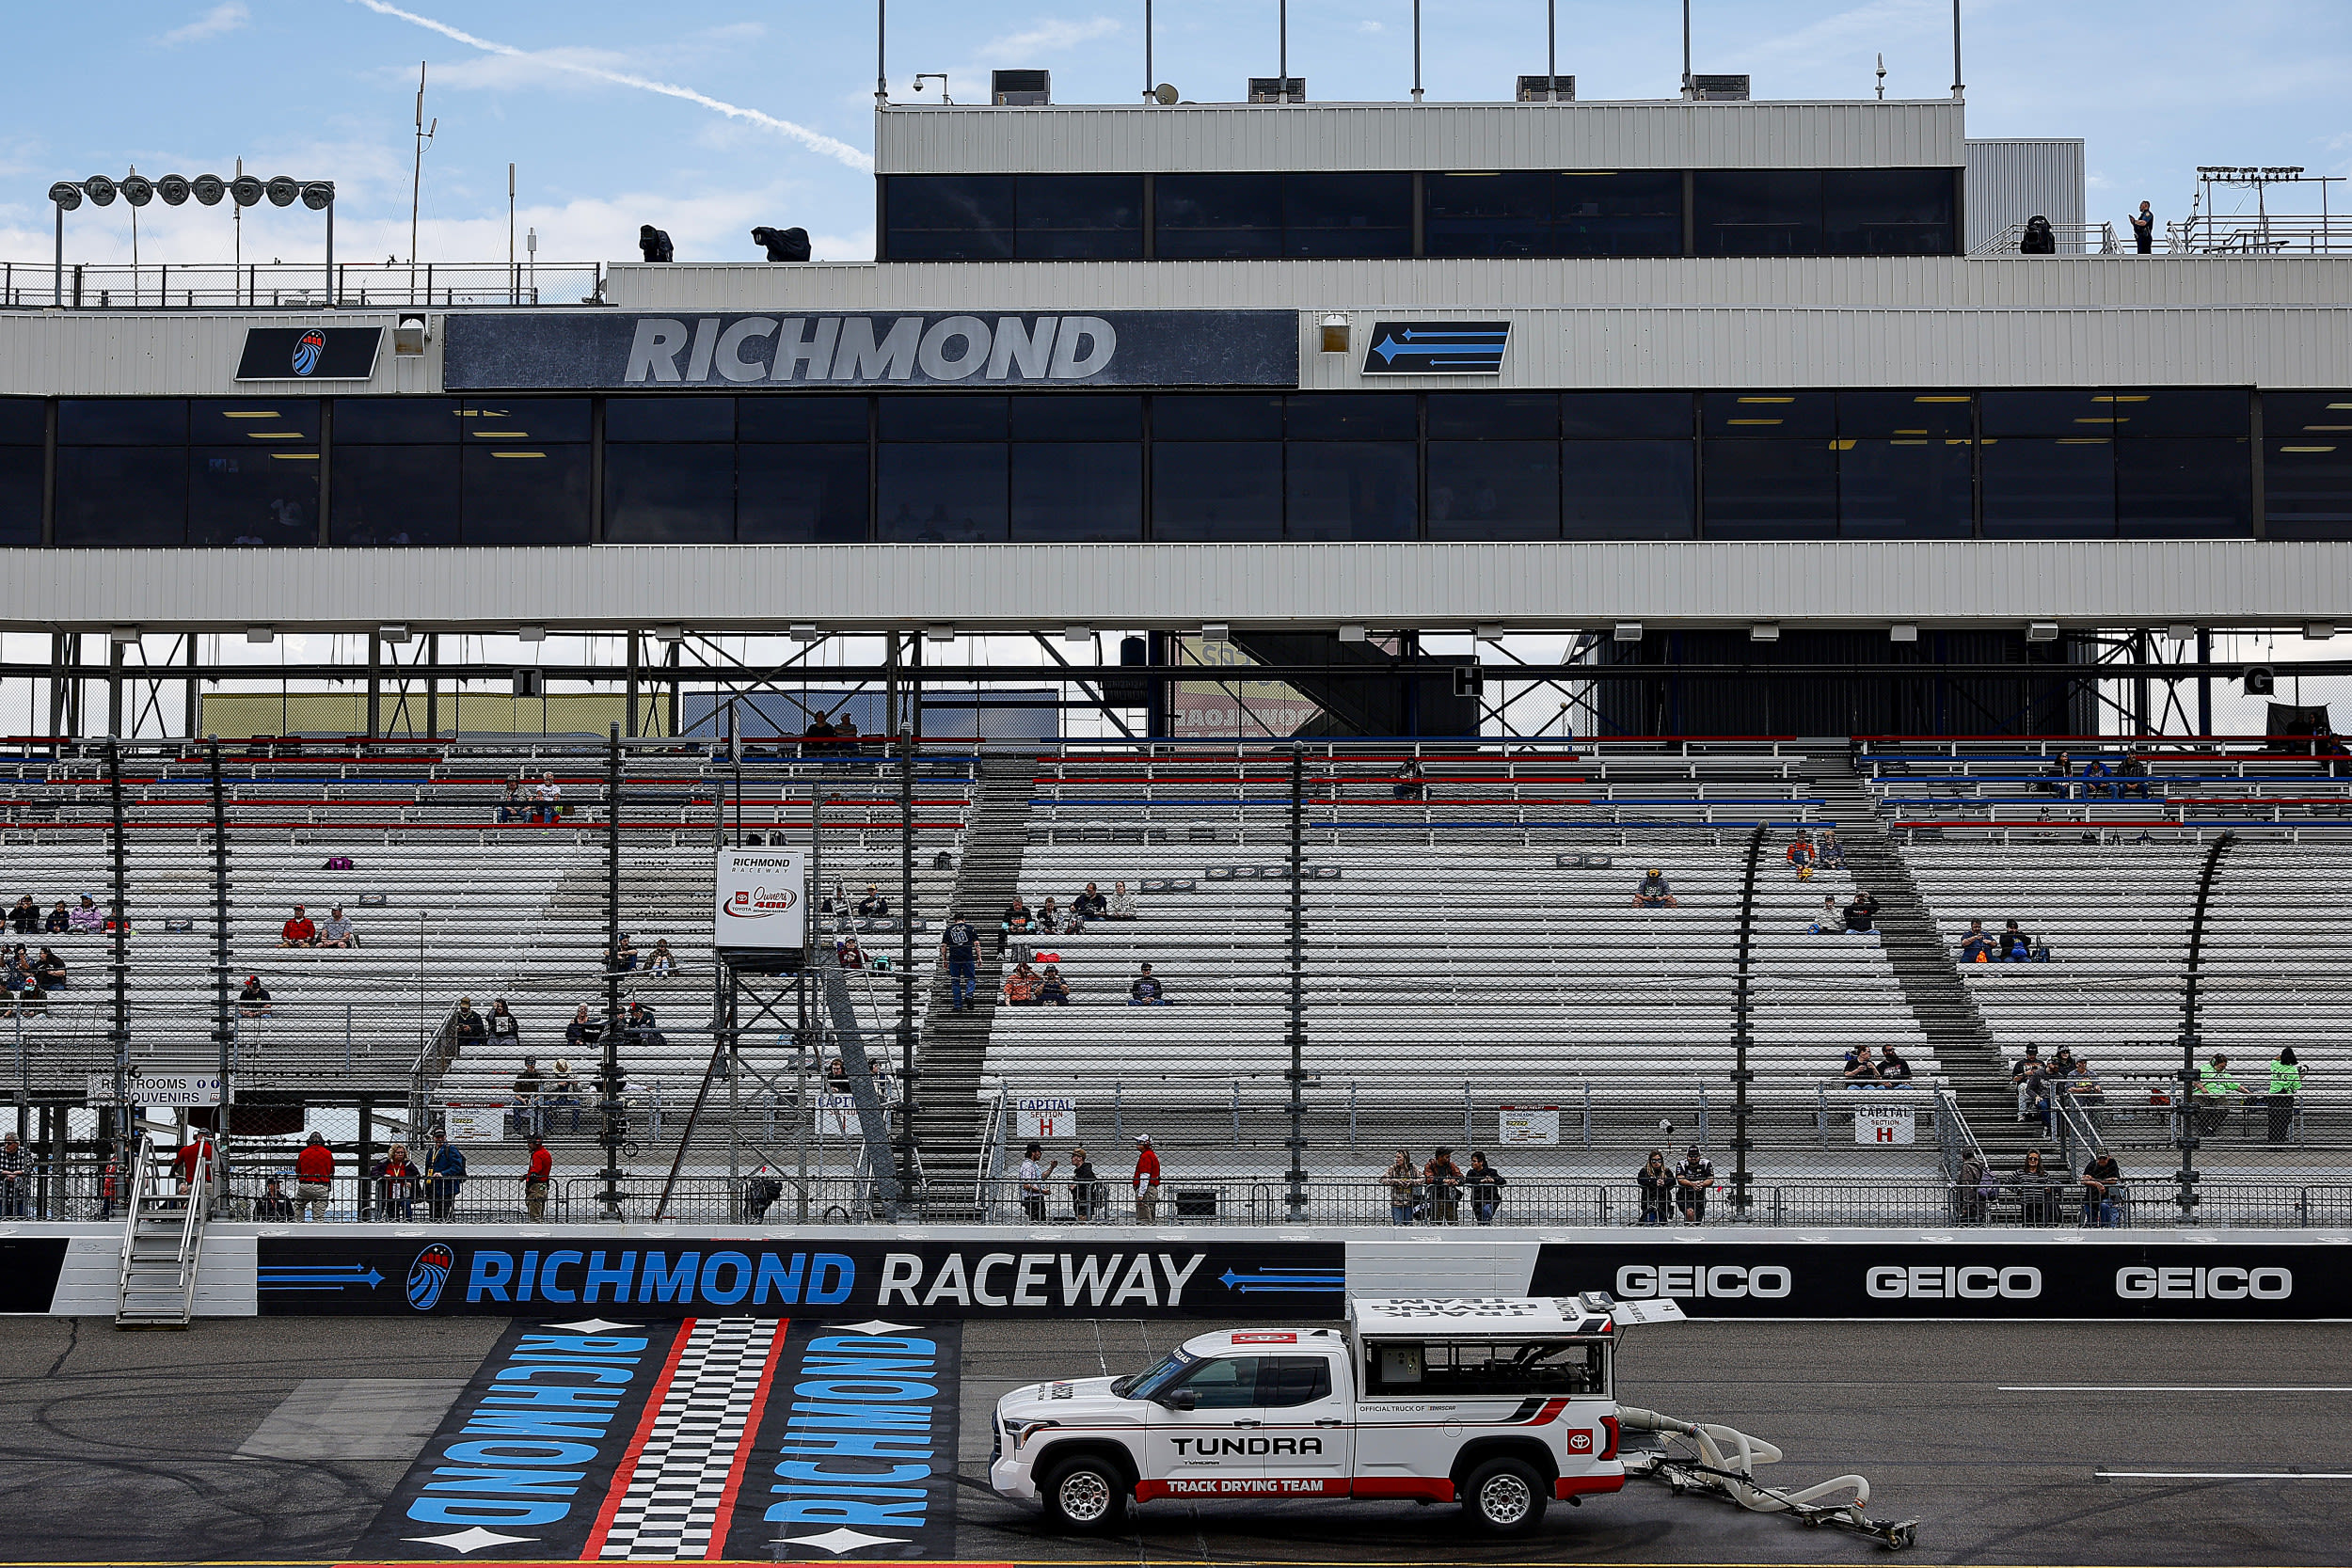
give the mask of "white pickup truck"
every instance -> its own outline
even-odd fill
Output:
[[[1571,1502],[1623,1487],[1613,1365],[1620,1325],[1681,1317],[1672,1301],[1626,1305],[1595,1292],[1579,1298],[1362,1299],[1351,1303],[1344,1329],[1248,1328],[1197,1336],[1141,1373],[1028,1385],[997,1403],[990,1481],[1001,1496],[1042,1504],[1050,1518],[1070,1528],[1099,1531],[1116,1525],[1131,1500],[1333,1497],[1460,1502],[1476,1525],[1503,1535],[1533,1529],[1555,1497]]]

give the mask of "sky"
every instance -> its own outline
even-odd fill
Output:
[[[338,252],[344,260],[407,258],[418,68],[437,131],[424,155],[417,259],[493,262],[507,255],[507,164],[518,166],[517,229],[537,229],[543,261],[630,259],[640,222],[668,229],[681,260],[757,260],[747,232],[755,224],[806,227],[819,260],[872,257],[873,1],[700,0],[666,7],[604,0],[98,0],[40,8],[19,0],[7,24],[17,67],[0,119],[0,259],[45,265],[53,245],[48,183],[95,174],[248,171],[338,182]],[[2198,164],[2294,164],[2337,175],[2352,170],[2352,6],[2344,0],[2241,0],[2227,8],[2172,0],[1963,0],[1970,134],[2086,137],[2091,216],[2118,221],[2144,198],[2165,217],[2185,213]],[[1883,53],[1890,97],[1944,97],[1951,85],[1949,0],[1692,0],[1695,70],[1751,72],[1758,98],[1868,97]],[[888,71],[893,98],[913,102],[917,72],[945,71],[957,101],[984,100],[990,67],[1046,67],[1059,102],[1136,102],[1142,87],[1142,0],[1013,0],[988,5],[892,0]],[[1411,0],[1290,0],[1290,63],[1315,99],[1404,100],[1411,85]],[[1680,71],[1680,8],[1671,0],[1557,0],[1559,60],[1584,98],[1672,97]],[[1506,98],[1514,74],[1544,70],[1543,0],[1423,0],[1423,76],[1432,100]],[[1157,0],[1153,73],[1198,101],[1239,98],[1246,75],[1276,71],[1275,0]],[[142,261],[227,261],[233,242],[228,209],[155,205],[139,215]],[[324,245],[316,214],[262,206],[246,213],[246,259],[311,260]],[[69,261],[129,260],[132,210],[121,203],[68,217]]]

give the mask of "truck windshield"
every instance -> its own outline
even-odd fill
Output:
[[[1144,1371],[1119,1379],[1112,1384],[1110,1391],[1116,1396],[1128,1399],[1150,1400],[1182,1377],[1197,1359],[1178,1348]]]

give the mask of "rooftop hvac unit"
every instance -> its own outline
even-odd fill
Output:
[[[995,70],[991,72],[992,103],[999,106],[1042,106],[1050,104],[1050,71],[1043,70]]]
[[[1281,103],[1286,96],[1289,103],[1304,103],[1307,97],[1304,78],[1293,76],[1288,78],[1269,77],[1253,77],[1248,79],[1248,102],[1256,104]]]
[[[1576,95],[1575,89],[1576,78],[1573,74],[1548,78],[1542,75],[1521,75],[1517,78],[1517,98],[1519,103],[1551,102],[1551,92],[1555,90],[1558,102],[1574,102]]]
[[[1703,102],[1747,102],[1751,96],[1751,77],[1746,74],[1695,74],[1692,79],[1693,99]]]

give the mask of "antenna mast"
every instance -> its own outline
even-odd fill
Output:
[[[437,130],[437,116],[428,126],[424,114],[426,62],[420,62],[420,83],[415,101],[415,156],[412,173],[411,247],[408,266],[409,276],[409,303],[415,304],[415,293],[421,193],[421,161],[424,150]]]

